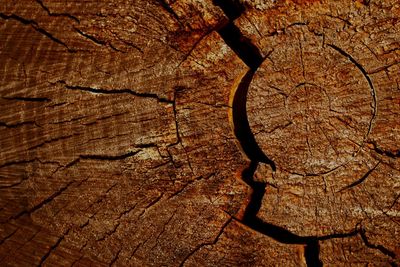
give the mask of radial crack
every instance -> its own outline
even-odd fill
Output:
[[[44,4],[42,0],[36,0],[37,3],[46,11],[49,16],[59,17],[60,16],[67,17],[79,23],[80,23],[80,20],[76,17],[70,14],[66,13],[57,13],[51,12],[49,8],[46,6]]]
[[[72,53],[76,52],[76,50],[69,48],[68,45],[59,39],[53,36],[52,34],[40,27],[36,21],[26,19],[14,14],[8,15],[1,13],[0,14],[0,18],[7,20],[12,19],[21,23],[25,25],[29,25],[35,30],[48,38],[53,41],[65,47],[68,51]]]
[[[206,246],[216,245],[214,244],[216,244],[223,233],[226,227],[232,222],[233,218],[234,217],[230,217],[222,226],[216,237],[215,237],[213,241],[209,242],[203,243],[199,245],[193,250],[188,254],[186,256],[182,261],[180,265],[179,265],[180,267],[184,266],[185,262],[198,251],[202,248]]]
[[[12,217],[12,219],[16,219],[20,217],[25,214],[30,214],[40,209],[44,206],[52,201],[59,196],[71,186],[74,182],[75,181],[70,181],[65,185],[55,192],[50,196],[41,202],[30,209],[28,210],[26,210],[20,213],[14,217]]]
[[[5,123],[7,122],[0,121],[0,125],[1,127],[10,128],[15,128],[25,125],[34,125],[40,127],[35,121],[29,121],[21,122],[13,124]]]
[[[372,172],[375,171],[375,170],[381,162],[380,160],[376,165],[365,173],[361,178],[354,182],[349,185],[346,186],[337,192],[341,192],[348,189],[356,186],[360,184],[367,179]]]
[[[19,229],[20,228],[17,228],[9,234],[5,236],[1,241],[0,239],[0,245],[1,245],[15,234]]]
[[[76,85],[71,85],[67,84],[64,80],[59,80],[59,81],[50,84],[60,84],[64,85],[66,89],[73,90],[77,90],[89,92],[97,94],[129,94],[138,97],[151,98],[155,99],[160,102],[171,104],[174,104],[174,100],[172,100],[156,95],[158,94],[152,93],[145,93],[137,92],[131,89],[107,89],[88,87]]]
[[[78,34],[79,33],[82,36],[88,39],[96,44],[101,45],[106,45],[106,42],[98,39],[97,38],[93,36],[83,32],[79,29],[78,28],[74,28]]]
[[[113,266],[116,262],[117,261],[122,250],[122,248],[118,250],[118,251],[110,262],[109,265],[109,266]]]
[[[365,231],[363,228],[360,232],[360,235],[363,241],[368,248],[376,249],[382,252],[383,254],[388,256],[392,258],[396,258],[396,253],[388,249],[381,245],[377,245],[370,243],[365,233]]]
[[[48,98],[47,98],[27,97],[2,97],[3,99],[8,100],[22,101],[27,102],[49,102],[52,100]]]
[[[319,258],[319,248],[318,239],[314,237],[300,237],[283,228],[264,222],[259,218],[257,216],[259,210],[262,204],[262,199],[265,193],[266,183],[254,181],[253,176],[259,162],[253,162],[243,171],[242,176],[243,180],[251,187],[252,191],[250,201],[245,210],[243,217],[240,221],[245,225],[258,232],[274,239],[281,243],[290,244],[302,244],[306,245],[305,250],[305,257],[308,266],[323,266]]]
[[[399,158],[400,156],[400,149],[399,149],[396,151],[383,150],[383,149],[378,146],[376,142],[371,141],[367,143],[370,144],[373,146],[373,150],[377,153],[381,155],[386,156],[392,158]]]
[[[175,217],[176,213],[176,209],[169,218],[163,225],[162,229],[158,234],[155,239],[156,241],[156,242],[150,250],[153,251],[154,249],[158,244],[159,239],[164,232],[165,234],[166,228],[174,217]]]
[[[161,193],[160,195],[156,197],[156,198],[143,208],[143,210],[139,216],[140,217],[141,217],[145,214],[148,209],[155,205],[163,198],[164,194],[165,193]]]
[[[61,242],[64,238],[69,232],[69,228],[60,238],[59,237],[55,244],[52,245],[49,250],[41,259],[38,265],[38,266],[42,266],[53,251],[57,249]]]

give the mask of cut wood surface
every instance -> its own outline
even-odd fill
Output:
[[[261,1],[235,0],[64,1],[56,0],[2,0],[0,7],[0,217],[0,266],[230,266],[398,266],[400,262],[400,11],[399,0],[368,1],[270,0]]]

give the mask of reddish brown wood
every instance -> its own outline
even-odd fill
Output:
[[[111,1],[5,0],[0,6],[0,219],[0,262],[2,266],[233,266],[380,265],[399,264],[399,185],[400,79],[399,28],[400,4],[397,0],[371,1],[249,1],[188,0]]]

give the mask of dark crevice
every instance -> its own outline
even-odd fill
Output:
[[[83,32],[77,28],[75,26],[74,28],[76,31],[77,32],[82,36],[88,39],[96,44],[101,45],[106,45],[106,42],[98,39],[97,38],[93,36]]]
[[[254,71],[258,68],[263,61],[263,58],[258,48],[247,38],[242,34],[240,30],[232,21],[241,16],[245,10],[244,6],[240,2],[236,0],[213,0],[214,5],[220,7],[228,18],[229,18],[229,22],[218,30],[219,35],[222,37],[225,42],[238,56],[242,61]]]
[[[43,141],[43,142],[30,147],[26,150],[32,150],[36,149],[40,147],[42,147],[50,143],[56,142],[70,138],[74,136],[76,136],[79,134],[69,134],[71,135],[62,136],[47,140]]]
[[[158,203],[163,198],[164,194],[164,192],[163,192],[153,200],[147,205],[143,208],[143,210],[139,216],[140,218],[145,214],[147,210]]]
[[[248,39],[244,37],[238,28],[231,22],[238,17],[243,13],[244,9],[237,1],[214,0],[214,4],[222,8],[231,21],[226,25],[217,31],[227,44],[242,60],[250,69],[242,79],[237,88],[233,99],[232,108],[232,113],[235,135],[239,142],[243,151],[251,161],[248,167],[243,170],[242,175],[243,180],[252,190],[249,202],[244,212],[241,222],[256,231],[285,244],[305,244],[305,257],[308,266],[322,266],[319,256],[319,246],[318,239],[314,237],[300,237],[281,227],[263,222],[257,215],[261,207],[267,183],[254,181],[254,174],[260,162],[265,163],[270,165],[274,172],[276,169],[275,163],[266,156],[257,143],[251,130],[248,119],[246,107],[248,90],[251,82],[256,71],[264,60],[258,48]]]
[[[186,61],[192,53],[204,38],[208,36],[212,31],[208,31],[200,37],[193,45],[189,51],[185,54],[183,58],[177,66],[178,69],[182,64],[182,63]]]
[[[251,70],[255,71],[260,65],[264,61],[258,48],[247,38],[243,36],[243,35],[237,26],[235,26],[233,22],[229,22],[227,25],[218,30],[219,35],[222,37],[225,42],[238,56],[246,65],[250,67]]]
[[[283,228],[263,221],[259,218],[257,216],[262,204],[262,200],[265,193],[266,183],[254,181],[253,177],[258,165],[258,161],[252,161],[248,167],[242,173],[242,178],[252,189],[250,200],[246,208],[241,222],[257,232],[272,238],[282,243],[289,244],[301,244],[305,245],[305,255],[307,266],[323,266],[319,258],[319,238],[315,237],[304,237],[296,235]],[[350,235],[348,234],[343,234],[339,237]],[[331,236],[328,238],[338,238],[335,236]],[[321,239],[327,238],[329,237],[321,237]]]
[[[62,236],[58,238],[55,244],[51,246],[49,250],[46,253],[41,259],[38,265],[39,266],[43,266],[43,265],[47,259],[57,248],[64,239],[67,234],[68,236],[68,234],[70,230],[68,229]]]
[[[308,241],[306,246],[305,247],[305,257],[307,266],[314,267],[315,267],[324,266],[319,258],[319,251],[320,253],[319,243],[317,239],[312,239]]]
[[[61,16],[69,18],[79,23],[80,23],[79,19],[76,17],[70,14],[66,13],[55,13],[51,12],[49,8],[46,6],[44,4],[42,0],[36,0],[36,1],[47,13],[50,16],[58,17]]]
[[[263,152],[258,145],[250,128],[247,116],[246,106],[248,89],[255,72],[263,61],[260,51],[258,49],[249,39],[245,38],[238,28],[234,25],[232,21],[244,12],[244,6],[239,3],[239,1],[231,0],[214,0],[213,3],[221,8],[230,20],[225,26],[218,30],[218,32],[225,42],[241,59],[250,69],[243,78],[237,88],[233,99],[232,108],[232,113],[235,135],[239,141],[242,149],[256,167],[259,162],[270,164],[274,171],[275,169],[275,165]]]
[[[74,28],[75,30],[78,34],[94,43],[101,46],[108,46],[113,50],[119,52],[123,52],[123,51],[117,48],[110,43],[107,42],[99,39],[92,35],[86,33],[75,27]],[[132,47],[136,49],[142,53],[143,51],[138,47],[134,45],[133,44],[123,40],[122,39],[117,37],[117,38],[125,44]]]
[[[59,163],[55,161],[42,161],[38,158],[37,157],[32,159],[27,160],[13,161],[7,162],[1,165],[0,164],[0,168],[6,167],[8,166],[22,164],[26,164],[31,163],[37,161],[42,164],[55,164],[59,165]]]
[[[25,125],[35,125],[39,127],[41,127],[33,121],[19,122],[21,123],[9,124],[5,122],[1,121],[0,122],[0,126],[2,127],[11,128],[15,128]]]
[[[0,190],[4,189],[11,188],[15,187],[21,184],[29,178],[27,176],[23,176],[19,181],[11,184],[5,185],[0,186]],[[1,245],[1,241],[0,243]]]
[[[372,93],[374,94],[375,92],[374,87],[372,81],[369,76],[367,72],[362,65],[358,62],[349,54],[340,48],[332,44],[326,44],[341,54],[349,59],[361,72],[366,79],[369,85],[373,91]]]
[[[109,266],[113,266],[119,258],[119,256],[122,250],[122,249],[123,248],[119,249],[114,258],[110,261]]]
[[[365,233],[365,230],[362,229],[360,232],[360,235],[363,241],[367,247],[372,249],[376,249],[380,251],[385,255],[386,255],[392,258],[396,258],[396,254],[388,249],[381,245],[377,245],[370,243]]]
[[[248,90],[254,75],[258,68],[264,60],[259,50],[248,38],[244,37],[238,28],[234,25],[233,21],[243,13],[244,9],[237,1],[231,0],[213,0],[214,4],[221,7],[230,20],[227,24],[217,31],[227,44],[242,60],[250,69],[242,79],[237,88],[233,98],[232,109],[232,113],[234,133],[240,144],[242,149],[250,160],[249,166],[243,170],[242,175],[243,180],[252,190],[249,202],[240,221],[250,228],[279,242],[287,244],[300,244],[305,246],[304,256],[306,260],[307,266],[321,266],[323,265],[319,257],[319,241],[335,238],[344,238],[357,235],[359,231],[355,230],[349,233],[341,233],[318,237],[314,236],[299,236],[282,227],[267,223],[257,217],[266,189],[267,183],[255,181],[254,176],[256,170],[260,162],[265,163],[270,165],[274,172],[276,169],[275,163],[265,155],[257,143],[251,130],[248,120],[246,106]],[[356,64],[366,77],[374,95],[374,89],[371,81],[359,64]],[[346,54],[351,61],[355,61],[350,56]]]
[[[177,14],[171,7],[167,2],[166,0],[157,0],[157,1],[165,11],[167,11],[178,23],[182,27],[184,26],[180,20],[179,16]]]
[[[189,258],[202,248],[206,246],[211,246],[216,244],[224,232],[228,225],[232,222],[233,218],[231,216],[222,226],[220,229],[220,230],[214,239],[210,242],[208,242],[200,244],[193,250],[188,254],[185,257],[182,261],[179,266],[181,267],[184,266],[184,265]]]
[[[234,133],[240,144],[242,149],[252,162],[256,165],[260,162],[270,164],[273,170],[277,169],[276,168],[274,162],[267,157],[258,145],[251,131],[247,115],[246,106],[248,89],[254,74],[254,71],[249,71],[244,77],[240,83],[236,91],[233,99],[232,108],[232,113],[234,128]]]
[[[49,102],[52,100],[48,98],[43,98],[27,97],[2,97],[3,99],[8,100],[22,101],[29,102]]]
[[[14,230],[3,238],[4,239],[0,240],[0,245],[1,245],[16,233],[19,229],[20,228],[17,228]]]
[[[44,206],[51,202],[69,188],[74,182],[75,181],[71,181],[65,185],[48,197],[38,204],[29,209],[22,210],[22,211],[17,214],[14,215],[9,218],[8,221],[12,220],[16,220],[25,215],[29,215],[40,209]]]
[[[256,161],[252,161],[249,166],[249,167],[245,169],[242,173],[242,177],[243,181],[253,189],[249,203],[246,208],[244,214],[242,222],[246,224],[249,223],[254,224],[253,219],[256,218],[257,214],[261,207],[262,199],[265,193],[266,184],[261,182],[257,182],[253,180],[253,176],[258,164]]]
[[[19,22],[25,25],[29,25],[35,30],[48,38],[54,42],[59,44],[65,47],[68,51],[68,52],[73,53],[77,52],[77,51],[68,47],[68,45],[48,32],[44,29],[40,27],[39,26],[37,22],[33,20],[29,20],[14,14],[8,15],[1,13],[0,14],[0,18],[7,20],[11,19]]]
[[[118,221],[113,227],[113,228],[105,232],[104,235],[99,238],[96,239],[97,242],[106,240],[107,239],[111,236],[114,235],[121,224],[122,223]]]
[[[152,93],[147,93],[137,92],[131,89],[109,89],[95,88],[82,86],[74,85],[68,85],[64,80],[60,80],[52,84],[54,84],[53,85],[58,83],[64,85],[66,89],[73,90],[78,90],[92,93],[97,94],[110,94],[108,95],[117,94],[129,94],[138,97],[151,98],[155,99],[159,102],[171,104],[175,105],[174,104],[174,100],[172,100],[156,95],[158,94]]]
[[[167,229],[167,227],[170,223],[172,220],[176,215],[177,210],[174,210],[174,212],[172,212],[172,214],[163,225],[162,229],[161,230],[157,235],[155,238],[155,243],[150,249],[150,251],[154,251],[155,248],[160,245],[159,241],[161,236],[164,234]]]
[[[133,156],[140,152],[140,150],[138,151],[133,151],[120,155],[81,155],[80,158],[82,159],[95,160],[114,161],[122,160]]]
[[[351,184],[346,186],[340,190],[338,191],[341,192],[345,190],[349,189],[358,185],[365,181],[370,175],[371,173],[375,171],[375,170],[381,162],[380,160],[376,165],[365,173],[362,177]]]
[[[398,151],[383,150],[382,148],[378,147],[377,143],[372,141],[369,141],[368,144],[371,144],[373,146],[373,150],[377,153],[383,156],[386,156],[392,158],[399,158],[400,156],[400,149],[396,150]]]
[[[245,9],[243,5],[241,5],[239,1],[231,0],[213,0],[213,4],[221,8],[224,12],[227,17],[231,20],[233,20],[239,17],[243,13]]]
[[[168,197],[168,200],[173,198],[182,193],[187,188],[194,183],[203,179],[206,180],[207,180],[216,174],[214,173],[212,173],[206,176],[201,176],[197,177],[194,179],[189,181],[185,184],[183,184],[181,188],[172,194]]]
[[[279,242],[286,244],[294,244],[305,245],[305,250],[304,255],[306,260],[307,266],[324,266],[319,258],[319,241],[334,239],[339,239],[353,237],[359,235],[362,239],[367,247],[379,250],[381,253],[395,259],[395,253],[381,245],[376,245],[369,242],[366,236],[365,231],[357,225],[353,231],[346,233],[337,233],[321,236],[299,236],[282,227],[269,223],[265,222],[257,216],[261,206],[267,183],[253,181],[254,174],[257,168],[258,162],[252,161],[246,169],[242,173],[242,178],[252,189],[250,200],[245,210],[243,217],[239,221],[250,228]]]

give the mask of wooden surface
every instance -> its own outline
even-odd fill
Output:
[[[307,1],[295,0],[279,1],[177,0],[121,1],[2,0],[0,7],[0,197],[0,265],[5,266],[316,266],[366,266],[396,266],[400,264],[400,203],[400,2],[396,0],[372,1]]]

